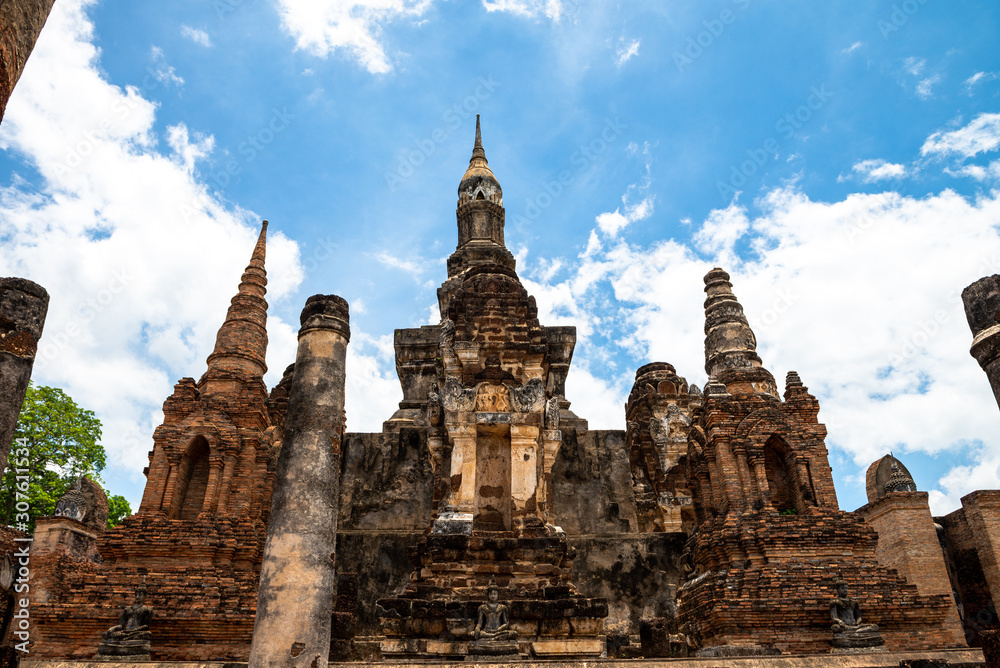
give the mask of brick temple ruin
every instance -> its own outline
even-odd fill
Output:
[[[154,432],[145,489],[139,511],[111,531],[68,517],[39,519],[32,556],[32,657],[89,659],[142,585],[153,610],[151,657],[163,661],[249,659],[261,580],[280,590],[289,572],[321,572],[322,615],[329,611],[329,658],[446,659],[477,657],[580,659],[615,656],[830,654],[839,651],[925,651],[980,645],[980,631],[995,622],[1000,590],[1000,492],[976,492],[962,499],[963,509],[936,520],[902,464],[888,455],[868,470],[868,505],[849,513],[838,507],[817,400],[793,370],[781,388],[755,351],[756,340],[724,270],[715,268],[705,276],[705,389],[688,383],[669,362],[650,362],[637,370],[621,430],[591,430],[564,394],[576,339],[575,327],[543,325],[505,244],[503,192],[485,157],[478,120],[473,155],[457,190],[458,243],[439,291],[440,324],[395,331],[396,366],[404,397],[378,434],[345,431],[341,412],[345,370],[339,360],[349,337],[347,303],[335,297],[311,297],[303,313],[298,360],[269,392],[266,386],[266,220],[200,380],[182,378],[163,405],[164,421]],[[321,430],[335,479],[300,489],[334,511],[322,524],[336,548],[306,565],[274,561],[296,530],[287,520],[300,479],[288,439],[304,439],[303,426]],[[858,602],[862,620],[831,630],[831,614]],[[319,343],[303,343],[325,326],[331,333],[326,367]],[[496,614],[494,640],[479,638],[484,615]],[[287,666],[313,646],[292,638]],[[281,598],[262,593],[274,616],[280,616]],[[269,528],[273,500],[283,528]],[[321,408],[329,416],[321,426],[309,417]],[[335,397],[311,407],[317,391]]]

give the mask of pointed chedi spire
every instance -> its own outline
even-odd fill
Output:
[[[477,113],[475,141],[471,162],[477,158],[482,158],[484,165],[486,162],[485,152],[482,145],[481,132],[480,115]]]
[[[469,165],[461,180],[458,191],[459,197],[459,206],[468,201],[485,199],[502,206],[502,190],[499,183],[488,164],[482,143],[480,117],[477,113],[475,142]]]
[[[447,264],[448,278],[438,291],[439,303],[442,315],[446,312],[448,303],[462,281],[461,277],[472,267],[484,265],[498,265],[510,271],[514,271],[516,264],[514,257],[505,246],[504,232],[505,220],[502,189],[488,164],[482,142],[480,118],[477,114],[476,134],[471,159],[458,188],[458,202],[456,212],[458,231],[458,241],[456,250],[449,258]]]
[[[266,320],[267,316],[266,287],[267,283],[265,266],[266,236],[268,222],[264,219],[259,236],[248,265],[242,275],[237,294],[233,297],[225,320],[218,333],[214,350],[207,359],[208,368],[199,383],[203,392],[209,393],[221,388],[216,381],[224,381],[226,388],[230,388],[233,380],[248,382],[261,381],[267,369],[265,359],[267,344]]]
[[[732,291],[729,274],[720,268],[714,268],[704,277],[706,297],[705,304],[705,339],[706,371],[710,377],[718,377],[723,370],[738,368],[756,368],[762,366],[762,361],[756,353],[756,339],[741,306]]]

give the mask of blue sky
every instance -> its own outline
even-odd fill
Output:
[[[160,407],[179,377],[200,375],[263,218],[269,221],[269,387],[294,358],[297,314],[308,294],[337,293],[351,302],[353,336],[349,354],[348,429],[376,432],[401,397],[392,362],[392,329],[437,322],[435,291],[454,246],[456,189],[471,152],[476,112],[482,114],[486,155],[505,192],[508,243],[545,324],[575,324],[580,336],[566,394],[593,428],[624,428],[623,406],[636,368],[649,360],[670,361],[689,381],[704,385],[702,277],[715,264],[727,269],[757,335],[762,360],[780,382],[792,368],[819,398],[841,505],[849,511],[864,503],[863,470],[890,449],[903,459],[938,512],[950,511],[972,489],[1000,486],[1000,415],[985,376],[968,353],[971,338],[958,294],[982,275],[1000,272],[1000,7],[989,2],[801,3],[755,0],[617,3],[575,0],[205,0],[164,3],[58,0],[0,126],[0,272],[41,282],[53,296],[34,379],[63,388],[102,418],[110,461],[104,480],[137,506]]]

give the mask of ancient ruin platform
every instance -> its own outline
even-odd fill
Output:
[[[389,661],[356,663],[330,663],[329,667],[383,666],[387,668],[411,665],[431,665],[441,668],[473,668],[479,666],[513,666],[517,668],[897,668],[902,660],[933,659],[947,662],[948,668],[980,668],[986,665],[981,651],[977,649],[914,652],[892,652],[876,654],[844,655],[795,655],[772,657],[728,658],[650,659],[600,659],[569,661],[468,662],[464,661],[440,662],[421,662]],[[117,663],[84,661],[22,660],[21,667],[27,668],[246,668],[248,664],[237,662],[125,662]]]

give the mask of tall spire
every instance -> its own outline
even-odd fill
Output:
[[[756,353],[756,339],[741,306],[732,291],[729,274],[720,268],[714,268],[704,278],[707,297],[705,303],[705,339],[706,371],[710,377],[718,377],[720,373],[728,369],[747,368],[758,368],[762,366],[762,361]]]
[[[506,247],[504,237],[505,212],[503,206],[503,193],[500,185],[488,164],[482,142],[480,118],[477,114],[475,141],[469,164],[459,185],[456,214],[458,231],[458,241],[456,251],[447,259],[448,279],[438,291],[441,312],[445,313],[451,297],[462,281],[461,277],[469,267],[486,264],[498,264],[512,271],[516,264],[514,257]]]
[[[213,381],[237,379],[247,381],[260,381],[267,369],[265,359],[267,344],[266,319],[267,303],[265,299],[267,281],[265,268],[266,236],[268,222],[264,219],[259,236],[248,265],[242,275],[237,294],[233,297],[225,320],[218,333],[214,350],[207,359],[208,368],[201,380],[202,390],[210,393],[216,387]]]
[[[470,160],[470,164],[477,158],[482,158],[483,162],[486,163],[486,159],[485,152],[482,145],[481,133],[480,116],[481,115],[477,114],[476,121],[476,127],[475,142],[472,156],[472,160]]]
[[[478,200],[483,199],[491,201],[502,206],[502,190],[488,163],[482,143],[480,117],[477,113],[475,142],[469,165],[461,180],[458,192],[459,196],[459,206],[471,200]]]

